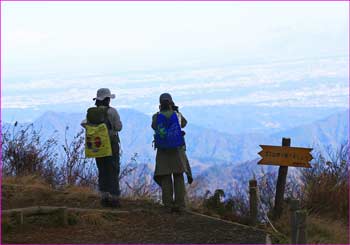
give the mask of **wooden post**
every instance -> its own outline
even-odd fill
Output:
[[[63,207],[62,208],[58,208],[57,210],[57,214],[59,219],[59,224],[63,226],[66,226],[68,224],[68,220],[67,216],[68,218],[67,212],[67,208]]]
[[[306,220],[307,214],[305,210],[299,210],[297,211],[296,212],[296,217],[297,229],[296,244],[306,244],[307,242],[306,224]]]
[[[250,200],[249,198],[250,204],[250,224],[254,226],[257,224],[258,205],[257,188],[257,181],[255,180],[250,180],[249,183],[249,188]]]
[[[291,236],[291,242],[292,244],[296,244],[297,230],[296,215],[296,211],[300,209],[300,205],[299,200],[295,199],[291,199],[290,204],[290,218]]]
[[[22,226],[24,222],[23,212],[21,211],[14,211],[16,212],[12,212],[14,213],[12,214],[15,220],[16,224]]]
[[[284,194],[287,176],[288,171],[288,167],[286,166],[280,166],[279,169],[277,182],[276,187],[275,201],[274,212],[274,218],[277,219],[281,216],[283,210]],[[290,138],[282,138],[282,146],[289,147],[290,147],[291,143],[291,142]]]

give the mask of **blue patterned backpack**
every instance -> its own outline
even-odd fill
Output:
[[[184,140],[178,118],[176,113],[174,112],[169,119],[164,114],[160,113],[158,113],[157,118],[157,124],[154,137],[155,139],[155,148],[162,149],[172,149],[180,147],[184,145]]]

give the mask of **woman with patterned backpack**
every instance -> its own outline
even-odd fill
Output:
[[[93,156],[94,152],[98,153],[98,148],[102,149],[103,143],[103,137],[96,137],[92,142],[88,140],[88,134],[87,132],[86,153],[91,148],[89,152],[91,155],[86,157],[95,157],[98,170],[98,180],[99,190],[101,194],[101,205],[105,207],[113,207],[115,208],[120,207],[119,197],[120,193],[119,184],[120,160],[119,151],[120,147],[119,142],[120,144],[118,132],[122,130],[122,122],[120,121],[120,117],[116,109],[110,106],[110,100],[115,98],[115,95],[111,93],[108,88],[102,88],[97,91],[97,98],[94,98],[96,107],[92,107],[88,109],[86,119],[80,124],[88,131],[89,126],[98,126],[102,124],[106,129],[107,138],[109,150],[109,153],[102,156]]]

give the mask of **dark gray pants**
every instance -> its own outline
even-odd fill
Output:
[[[119,158],[119,154],[115,155],[109,156],[108,157],[96,158],[96,162],[98,170],[98,178],[99,190],[102,192],[107,192],[113,195],[119,196],[120,194],[119,183],[120,163]]]

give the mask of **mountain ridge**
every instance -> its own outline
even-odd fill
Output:
[[[349,130],[348,118],[349,110],[335,113],[327,117],[312,123],[308,123],[279,132],[270,134],[256,133],[252,133],[232,135],[189,123],[185,129],[186,135],[187,153],[193,166],[195,173],[199,173],[211,166],[229,163],[236,165],[240,163],[254,159],[258,157],[257,152],[260,151],[260,144],[280,145],[282,136],[291,138],[292,146],[309,147],[314,143],[318,147],[315,150],[325,151],[328,146],[337,147],[342,143],[347,140],[347,133]],[[151,117],[141,112],[131,109],[120,109],[119,112],[123,125],[123,129],[120,133],[122,148],[122,159],[127,162],[136,152],[138,155],[138,160],[142,163],[149,163],[154,161],[155,157],[155,152],[152,146],[153,136],[153,132],[151,128]],[[83,128],[80,125],[81,120],[85,117],[84,113],[71,113],[48,111],[38,117],[33,123],[36,128],[41,128],[42,135],[51,136],[55,131],[58,135],[57,137],[61,142],[64,138],[64,133],[67,129],[67,138],[72,139],[75,134]]]

